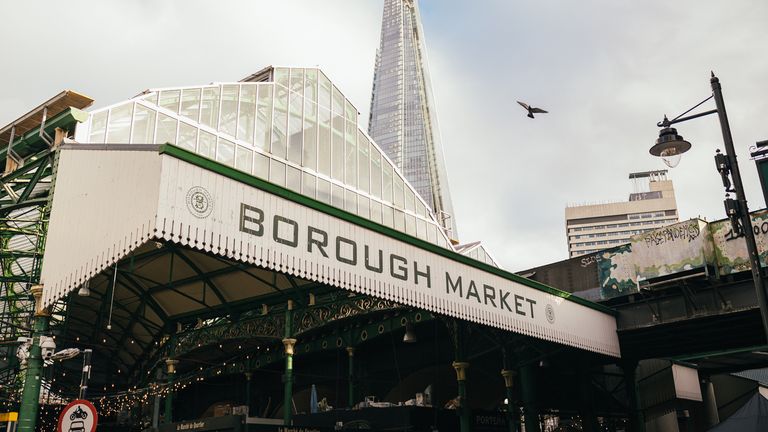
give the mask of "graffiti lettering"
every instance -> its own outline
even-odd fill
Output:
[[[673,242],[679,240],[686,240],[690,242],[699,237],[700,233],[700,229],[697,222],[685,225],[674,225],[645,234],[644,239],[647,246],[657,246],[669,242]]]
[[[764,221],[761,225],[753,225],[753,231],[755,235],[768,234],[768,221]],[[741,237],[734,234],[733,229],[730,229],[725,236],[725,241],[732,241],[737,239]]]
[[[600,255],[593,255],[591,256],[585,257],[581,259],[581,267],[584,268],[588,267],[590,265],[595,263],[599,263],[602,259]]]

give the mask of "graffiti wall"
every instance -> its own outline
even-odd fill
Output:
[[[724,275],[749,270],[750,266],[745,239],[734,235],[731,223],[728,219],[709,223],[709,229],[712,234],[719,274]],[[761,266],[767,266],[768,244],[768,210],[763,210],[751,214],[752,226],[760,256]]]
[[[697,269],[714,264],[715,254],[707,223],[698,219],[692,219],[634,236],[630,239],[630,243],[602,252],[598,265],[602,298],[606,299],[638,291],[638,282]]]

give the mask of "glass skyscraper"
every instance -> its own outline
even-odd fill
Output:
[[[437,121],[417,0],[385,0],[383,15],[380,47],[377,52],[369,124],[369,134],[400,170],[438,217],[452,239],[457,239],[457,235]]]

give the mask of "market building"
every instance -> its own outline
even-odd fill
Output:
[[[454,245],[432,210],[359,124],[355,108],[319,69],[267,68],[238,82],[147,90],[124,102],[84,112],[93,101],[72,91],[62,92],[1,130],[7,142],[2,208],[8,251],[4,256],[3,297],[14,301],[15,309],[3,315],[15,337],[32,328],[32,343],[4,346],[9,408],[19,408],[19,431],[50,427],[59,403],[73,399],[82,390],[100,412],[101,430],[141,430],[153,427],[176,430],[272,430],[285,425],[330,430],[338,423],[375,429],[410,427],[420,430],[509,430],[525,422],[532,431],[556,409],[559,418],[597,426],[598,416],[625,425],[633,406],[605,399],[585,377],[609,380],[601,371],[621,356],[612,310],[502,270],[476,248]],[[82,355],[90,349],[91,378],[81,382]],[[625,399],[632,401],[633,369],[629,366]],[[541,391],[553,385],[568,391]],[[51,340],[56,348],[40,351]]]

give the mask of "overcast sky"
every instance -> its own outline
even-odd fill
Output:
[[[748,147],[768,138],[768,4],[765,0],[702,1],[562,0],[421,0],[421,8],[453,202],[462,242],[482,240],[506,269],[519,270],[567,258],[563,210],[568,203],[626,200],[632,188],[627,173],[666,167],[647,152],[658,134],[655,124],[665,114],[677,115],[710,95],[709,70],[720,77],[751,209],[765,207],[753,161],[749,161]],[[65,88],[92,96],[99,108],[131,97],[146,88],[238,80],[268,65],[321,66],[367,119],[375,51],[378,45],[383,0],[113,1],[70,1],[0,2],[0,47],[4,59],[0,64],[0,124],[6,124]],[[694,145],[672,172],[681,217],[724,218],[722,187],[711,156],[723,144],[716,117],[707,117],[677,126],[680,133]],[[522,100],[551,111],[531,121],[514,101]]]

